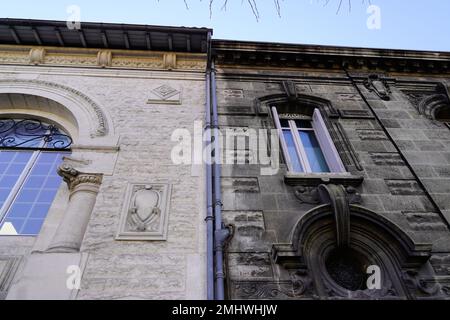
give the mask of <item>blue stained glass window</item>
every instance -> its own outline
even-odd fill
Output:
[[[72,139],[56,126],[36,120],[26,119],[0,119],[0,235],[37,235],[40,230],[53,201],[60,186],[62,179],[57,173],[57,167],[61,164],[63,155],[68,154],[67,150],[72,143]]]
[[[32,155],[34,152],[20,151],[0,151],[0,209],[2,208],[6,200],[9,196],[11,192],[13,187],[15,186]]]
[[[0,226],[0,230],[6,225],[7,230],[13,230],[19,235],[34,235],[38,234],[59,187],[63,179],[57,173],[56,169],[62,162],[63,152],[40,152],[25,181],[19,191],[13,203],[6,213],[5,217]]]
[[[294,171],[297,172],[302,172],[304,171],[301,164],[299,159],[299,155],[297,153],[295,145],[293,136],[291,130],[283,130],[283,132],[287,147],[292,166]]]
[[[323,153],[321,149],[318,141],[313,130],[305,131],[299,130],[300,137],[311,168],[312,172],[331,172],[328,166]]]

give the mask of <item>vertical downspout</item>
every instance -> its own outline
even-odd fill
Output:
[[[206,160],[206,193],[207,191],[206,199],[207,201],[206,206],[206,211],[207,215],[205,220],[207,225],[207,281],[207,300],[214,300],[214,239],[213,235],[214,231],[213,200],[212,167],[212,156],[211,152],[207,152],[205,162]],[[210,145],[212,144],[211,137],[211,70],[210,45],[211,33],[208,31],[208,51],[205,90],[206,99],[205,114],[205,126],[204,130],[205,136],[205,146],[202,150],[210,150]]]
[[[216,72],[214,63],[212,60],[211,75],[211,87],[212,109],[212,126],[214,130],[214,209],[215,229],[214,236],[215,258],[215,279],[216,283],[215,292],[215,300],[224,300],[225,296],[224,289],[224,278],[225,276],[223,268],[223,247],[230,234],[228,229],[224,228],[222,220],[222,206],[221,183],[221,165],[222,161],[221,156],[221,150],[220,145],[221,139],[219,131],[216,86]]]

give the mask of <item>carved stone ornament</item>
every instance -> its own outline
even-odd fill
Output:
[[[44,63],[46,52],[47,51],[43,48],[34,48],[30,50],[29,56],[30,60],[30,64],[32,64],[36,65]]]
[[[300,186],[295,188],[295,195],[300,202],[308,204],[320,204],[321,202],[318,191],[318,187],[310,187]],[[350,186],[350,187],[345,188],[349,202],[349,204],[361,204],[361,197],[355,188]]]
[[[448,90],[446,86],[440,83],[433,87],[430,91],[429,87],[428,90],[407,90],[403,91],[410,101],[415,107],[420,114],[425,116],[429,119],[434,120],[436,119],[436,113],[441,110],[450,108],[450,99]]]
[[[349,205],[362,202],[360,196],[353,187],[349,187],[345,188],[344,186],[331,184],[326,185],[322,184],[315,188],[298,187],[295,191],[296,196],[302,203],[317,204],[331,204],[334,214],[336,226],[337,247],[347,247],[350,243],[350,212]]]
[[[97,55],[97,65],[103,68],[112,66],[112,52],[109,50],[100,50]]]
[[[122,212],[119,231],[116,237],[117,240],[167,240],[168,215],[171,187],[169,184],[130,184],[127,191],[126,198]]]
[[[81,184],[90,184],[100,186],[102,182],[102,174],[96,174],[84,173],[80,172],[70,165],[64,162],[58,169],[58,173],[63,179],[67,184],[71,192],[75,190],[75,188]]]
[[[181,91],[178,90],[166,84],[161,85],[155,88],[150,91],[150,96],[151,96],[147,103],[150,104],[169,104],[180,105],[181,103]]]
[[[176,53],[165,53],[163,57],[164,68],[168,70],[176,69],[177,67],[177,57]]]
[[[441,291],[441,287],[437,281],[436,277],[424,277],[419,274],[417,270],[412,269],[410,270],[404,270],[402,276],[404,282],[410,291],[417,297],[422,297],[426,298],[427,297],[442,298],[445,293]]]
[[[385,79],[381,79],[378,75],[369,75],[369,77],[365,80],[364,81],[364,85],[370,93],[371,92],[375,92],[382,100],[389,101],[390,99],[391,90],[389,85],[387,81]]]

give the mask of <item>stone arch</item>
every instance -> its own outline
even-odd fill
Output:
[[[331,101],[316,96],[301,94],[295,94],[294,96],[285,94],[274,94],[261,97],[257,100],[258,111],[261,113],[269,113],[270,107],[275,105],[280,108],[282,112],[302,113],[312,115],[315,108],[319,108],[323,114],[329,117],[338,117],[339,115],[337,111],[332,105]]]
[[[350,240],[349,249],[366,257],[366,265],[376,265],[380,267],[382,278],[382,286],[380,290],[348,290],[337,284],[327,270],[327,258],[337,249],[336,236],[336,222],[331,204],[324,204],[311,210],[299,219],[291,234],[291,240],[289,244],[276,244],[273,248],[273,257],[275,262],[291,270],[306,270],[317,295],[322,298],[381,299],[412,299],[428,290],[427,294],[437,294],[439,290],[436,286],[429,288],[421,288],[421,279],[433,277],[430,270],[427,266],[431,251],[431,245],[417,243],[397,225],[388,219],[370,210],[358,205],[349,205],[350,219]]]
[[[450,105],[447,96],[444,94],[433,94],[435,95],[428,96],[420,101],[418,108],[419,112],[424,115],[428,118],[433,120],[437,120],[436,116],[438,112],[444,109],[450,109]]]
[[[5,79],[0,81],[0,96],[3,96],[3,102],[10,100],[10,104],[4,103],[0,108],[0,114],[7,115],[26,115],[33,116],[53,122],[57,122],[69,132],[77,145],[82,145],[103,144],[114,136],[114,127],[111,119],[107,112],[93,100],[84,94],[72,88],[55,83],[38,80]],[[15,105],[9,98],[2,95],[7,95],[15,97],[22,95],[22,103]],[[38,105],[29,102],[34,101],[38,101]]]

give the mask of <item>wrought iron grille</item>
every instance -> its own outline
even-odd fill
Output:
[[[0,147],[7,148],[35,148],[58,149],[69,149],[73,142],[71,137],[61,131],[60,129],[53,125],[44,123],[39,120],[31,119],[24,119],[20,120],[16,119],[0,119]]]

